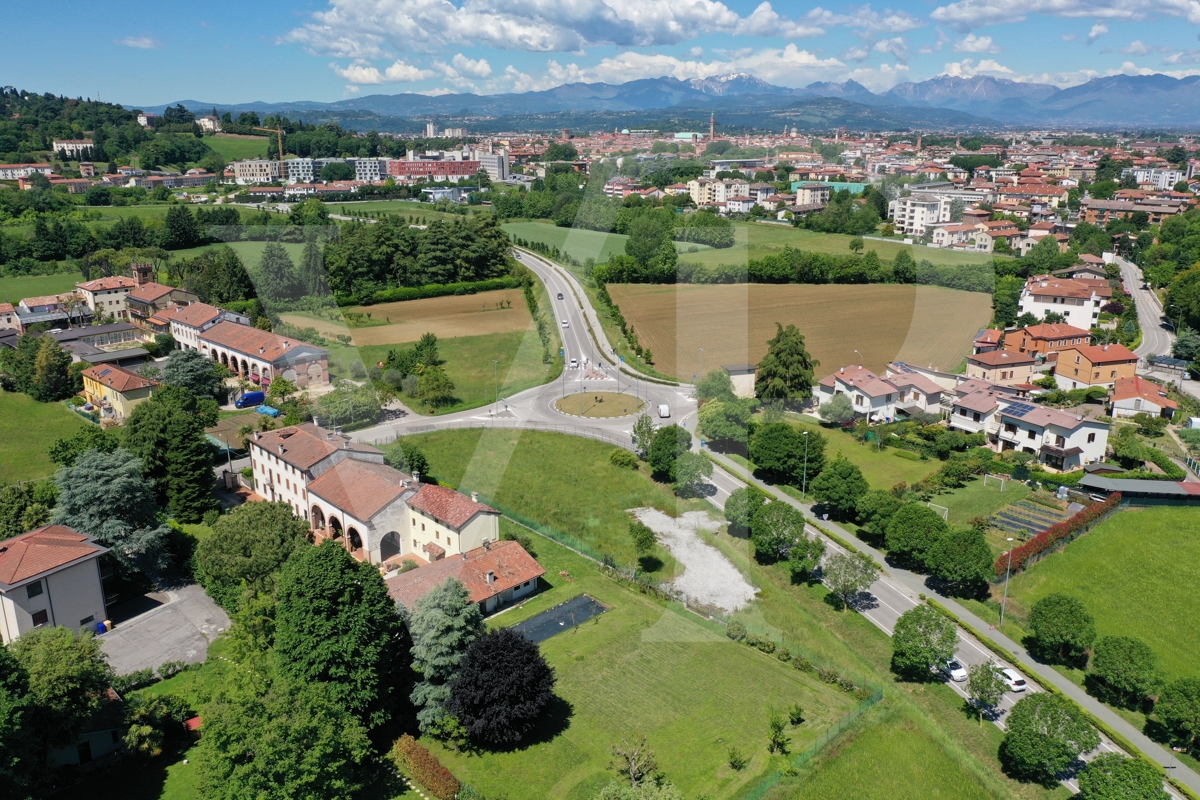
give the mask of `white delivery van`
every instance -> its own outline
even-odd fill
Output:
[[[658,414],[660,418],[670,418],[670,407],[666,404],[660,404],[658,407]]]

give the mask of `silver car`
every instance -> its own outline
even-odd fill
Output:
[[[962,682],[968,680],[968,673],[965,667],[956,659],[949,659],[940,667],[940,671],[950,680],[956,682]]]

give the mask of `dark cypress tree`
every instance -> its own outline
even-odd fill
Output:
[[[294,299],[297,295],[295,267],[285,249],[277,242],[268,242],[264,249],[257,275],[257,285],[258,295],[268,300],[280,301]]]
[[[71,362],[70,356],[53,337],[46,335],[41,338],[34,364],[31,389],[32,397],[42,402],[51,402],[64,399],[72,394],[70,377],[68,372]]]
[[[300,281],[302,292],[308,296],[322,297],[330,294],[327,278],[325,271],[322,250],[318,245],[315,237],[309,237],[306,243],[300,270]]]
[[[458,719],[474,742],[488,747],[511,747],[519,744],[533,729],[554,697],[555,674],[540,653],[538,646],[510,628],[501,628],[480,637],[471,644],[451,685],[447,710]]]
[[[177,411],[171,415],[167,427],[168,451],[168,463],[166,479],[168,506],[173,516],[180,522],[190,523],[199,522],[205,512],[215,507],[215,500],[212,493],[214,475],[212,471],[213,459],[213,449],[197,419],[193,416]]]

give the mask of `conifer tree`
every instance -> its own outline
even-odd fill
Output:
[[[409,627],[413,639],[412,653],[413,667],[421,677],[410,697],[418,710],[417,717],[423,732],[435,731],[447,714],[445,707],[450,695],[450,685],[460,664],[471,645],[483,632],[482,616],[477,604],[471,602],[466,588],[455,579],[449,578],[417,602]]]

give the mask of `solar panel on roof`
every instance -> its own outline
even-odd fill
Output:
[[[1035,406],[1024,403],[1014,403],[1007,407],[1004,411],[1005,414],[1019,418],[1024,416],[1035,408]]]
[[[98,376],[103,377],[110,373],[112,370],[108,368],[105,368]]]

